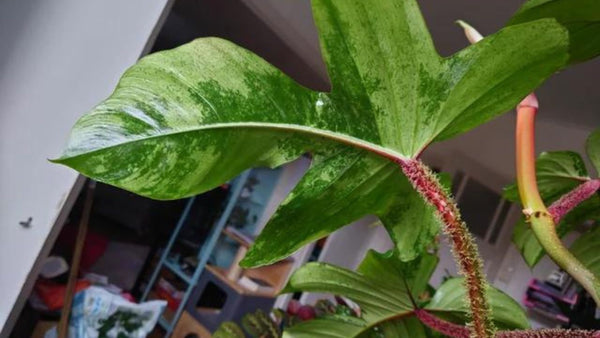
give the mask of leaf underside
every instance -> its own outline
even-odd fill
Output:
[[[339,326],[339,319],[322,319],[317,322],[309,321],[292,327],[286,330],[284,337],[304,337],[317,336],[323,327],[329,327],[328,332],[336,332],[330,337],[353,337],[375,332],[388,332],[384,337],[425,336],[426,329],[413,315],[413,310],[407,291],[416,298],[425,292],[429,280],[438,263],[438,257],[426,253],[412,262],[402,262],[397,258],[397,254],[391,251],[384,254],[370,250],[367,254],[356,272],[323,263],[309,263],[294,272],[284,292],[322,292],[345,296],[360,305],[363,323],[353,322]],[[436,315],[462,324],[466,322],[468,310],[464,301],[466,293],[462,279],[454,278],[448,280],[438,289],[426,308]],[[502,329],[529,328],[527,317],[521,307],[507,295],[490,287],[490,303],[496,324]],[[394,334],[411,331],[411,335]]]
[[[314,160],[309,171],[259,237],[244,262],[245,266],[267,264],[283,258],[310,241],[321,237],[365,215],[377,214],[390,232],[405,261],[414,258],[437,231],[433,212],[408,185],[393,161],[416,157],[429,143],[446,139],[466,131],[508,110],[567,61],[568,34],[555,20],[545,19],[508,27],[447,58],[438,56],[415,1],[346,1],[316,0],[311,4],[332,89],[329,93],[315,92],[300,85],[253,53],[220,38],[201,38],[175,49],[146,56],[124,74],[113,94],[76,123],[62,156],[54,161],[69,166],[94,179],[155,199],[177,199],[207,191],[234,177],[247,168],[261,166],[276,167],[309,152]]]

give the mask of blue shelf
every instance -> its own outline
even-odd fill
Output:
[[[232,182],[229,189],[229,196],[222,214],[212,227],[211,231],[203,245],[201,246],[197,255],[198,259],[198,263],[192,275],[187,274],[178,264],[169,260],[169,255],[185,222],[187,220],[195,200],[195,196],[189,199],[183,212],[167,244],[144,292],[141,301],[145,301],[148,297],[155,284],[161,269],[165,267],[174,273],[187,283],[186,290],[178,308],[175,310],[171,321],[166,320],[163,313],[157,322],[167,331],[166,336],[170,335],[181,314],[186,303],[206,266],[208,260],[211,253],[214,249],[221,233],[231,215],[235,205],[238,201],[243,187],[249,175],[249,171],[245,171]]]
[[[163,327],[165,330],[169,330],[170,326],[171,328],[171,323],[169,323],[167,319],[166,319],[161,315],[158,320],[159,325]]]
[[[174,273],[188,284],[192,284],[192,277],[190,276],[182,270],[180,266],[175,263],[172,262],[168,260],[164,262],[164,266]]]

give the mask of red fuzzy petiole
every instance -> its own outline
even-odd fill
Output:
[[[556,201],[548,208],[548,212],[552,215],[555,224],[558,224],[563,217],[574,208],[595,194],[600,188],[600,179],[593,179],[585,182],[578,186],[570,192],[564,195]]]
[[[470,235],[465,224],[462,220],[457,206],[439,182],[434,174],[421,162],[417,159],[398,162],[403,172],[413,186],[436,211],[443,224],[443,228],[450,240],[453,252],[456,256],[460,272],[465,278],[465,285],[467,292],[467,298],[471,316],[470,328],[474,337],[493,337],[495,330],[490,314],[485,292],[486,282],[482,270],[483,266],[473,239]]]

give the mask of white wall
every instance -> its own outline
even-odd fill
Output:
[[[145,1],[141,0],[55,0],[51,1],[33,0],[8,0],[0,2],[0,291],[0,327],[4,325],[27,278],[57,219],[58,213],[77,178],[76,172],[50,163],[46,159],[59,155],[70,128],[78,117],[91,108],[111,92],[121,73],[139,57],[168,0]],[[31,228],[23,228],[18,223],[32,216]],[[6,336],[11,325],[10,321],[0,336]]]

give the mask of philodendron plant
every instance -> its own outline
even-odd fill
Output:
[[[312,0],[312,9],[332,90],[319,93],[302,86],[253,53],[220,38],[201,38],[172,50],[149,55],[125,72],[113,94],[76,123],[64,152],[55,162],[67,165],[92,178],[154,199],[177,199],[210,190],[251,167],[263,166],[276,167],[311,152],[312,164],[305,176],[276,212],[242,262],[245,267],[268,264],[288,256],[300,247],[370,213],[379,217],[394,241],[396,257],[401,263],[421,259],[441,226],[451,243],[463,281],[469,326],[455,327],[457,334],[490,337],[496,334],[481,261],[474,242],[460,216],[458,208],[435,174],[418,158],[429,144],[456,136],[511,109],[552,74],[574,62],[584,61],[600,53],[600,2],[596,0],[529,0],[504,29],[446,58],[437,53],[415,0]],[[441,319],[432,314],[416,318],[439,328]],[[598,299],[594,287],[587,290]]]

